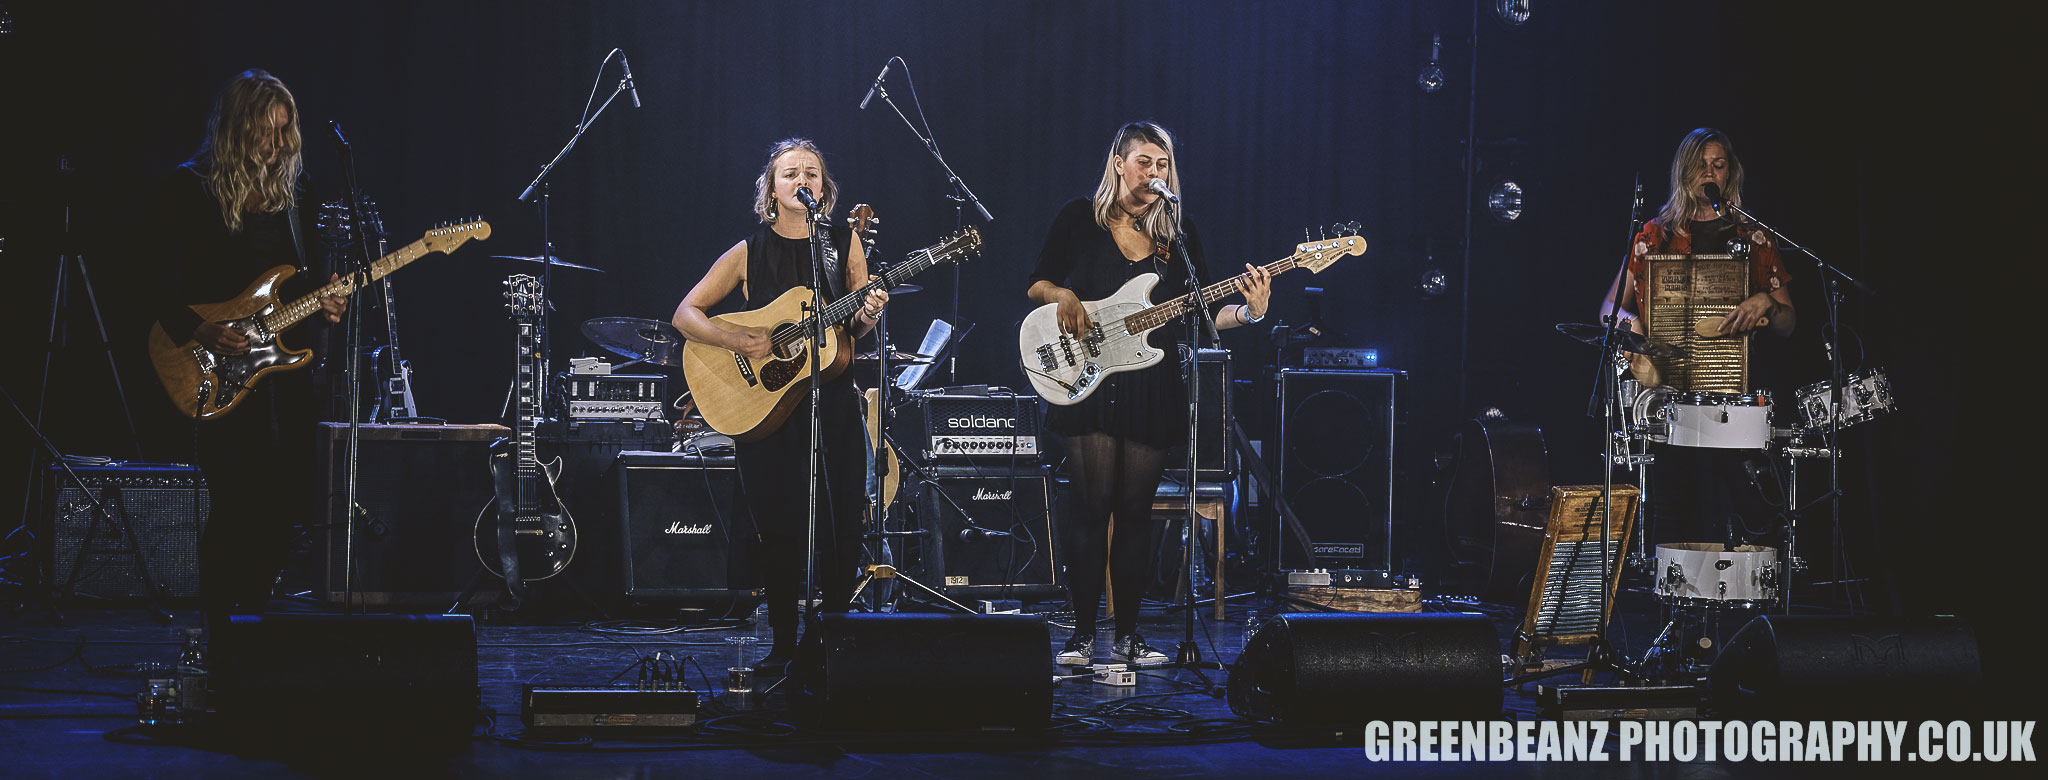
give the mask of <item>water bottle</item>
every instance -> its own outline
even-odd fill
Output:
[[[765,599],[758,604],[753,613],[751,620],[752,635],[756,645],[772,643],[772,630],[770,626],[769,605]]]
[[[178,695],[178,709],[185,719],[200,717],[206,712],[206,698],[208,683],[207,663],[202,642],[202,628],[184,628],[184,641],[176,666],[176,675]]]
[[[138,724],[145,727],[154,727],[175,722],[178,706],[178,689],[176,680],[170,678],[147,679],[144,690],[138,694]]]

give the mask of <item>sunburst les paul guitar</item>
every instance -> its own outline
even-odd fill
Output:
[[[729,331],[753,327],[768,329],[773,352],[763,359],[751,359],[720,347],[696,341],[687,342],[682,349],[682,368],[692,397],[711,428],[742,442],[762,439],[777,430],[804,398],[804,390],[811,385],[811,365],[808,349],[812,327],[812,290],[794,286],[767,305],[754,310],[712,317],[712,324]],[[979,250],[983,242],[976,228],[969,227],[910,255],[862,287],[826,305],[821,314],[828,332],[819,356],[822,377],[828,382],[843,372],[852,359],[851,339],[844,325],[859,311],[868,290],[893,288],[925,270],[944,263],[961,261]]]
[[[1092,325],[1082,334],[1066,334],[1059,326],[1056,303],[1043,305],[1026,316],[1020,330],[1021,365],[1036,391],[1049,402],[1058,405],[1074,405],[1089,397],[1104,380],[1112,374],[1146,368],[1161,361],[1165,351],[1149,346],[1148,333],[1185,314],[1196,299],[1190,293],[1154,305],[1149,303],[1150,292],[1160,279],[1159,274],[1145,273],[1134,277],[1110,297],[1082,303]],[[1336,237],[1298,244],[1293,254],[1263,266],[1271,276],[1302,267],[1318,274],[1342,257],[1365,253],[1367,241],[1356,234],[1355,224],[1335,226]],[[1202,288],[1202,299],[1213,304],[1238,291],[1238,285],[1250,272]]]
[[[152,325],[147,348],[159,379],[175,406],[188,416],[207,421],[232,412],[257,382],[271,373],[299,369],[308,365],[311,349],[294,350],[282,345],[279,334],[320,311],[323,296],[346,296],[433,252],[450,253],[471,239],[487,239],[491,233],[490,225],[480,219],[440,226],[426,232],[422,238],[372,262],[367,272],[347,275],[295,300],[281,303],[277,296],[295,268],[280,265],[264,273],[234,299],[190,307],[204,320],[240,331],[248,340],[248,349],[240,355],[223,355],[206,348],[184,333],[174,338],[158,323]]]

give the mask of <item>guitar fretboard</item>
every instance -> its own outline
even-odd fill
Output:
[[[403,267],[411,262],[432,252],[423,238],[372,262],[368,274],[351,274],[331,282],[308,294],[284,305],[263,318],[264,327],[274,333],[283,331],[321,310],[321,299],[327,296],[347,296]]]
[[[859,311],[868,292],[872,290],[893,288],[919,273],[960,254],[962,237],[949,240],[939,245],[918,250],[887,270],[876,279],[827,305],[822,313],[824,324],[829,327],[843,324]],[[806,317],[793,328],[780,330],[772,341],[778,349],[806,341],[814,326],[813,317]],[[965,245],[970,247],[978,244],[978,239]]]
[[[1185,313],[1194,303],[1194,294],[1190,292],[1127,316],[1122,321],[1128,333],[1139,334],[1161,326]],[[1202,300],[1212,304],[1238,291],[1238,282],[1250,278],[1250,272],[1246,272],[1217,283],[1201,288]],[[1262,267],[1270,275],[1275,276],[1300,266],[1298,253],[1266,265]]]

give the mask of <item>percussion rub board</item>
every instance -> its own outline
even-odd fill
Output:
[[[1743,393],[1748,389],[1748,337],[1701,337],[1693,330],[1700,319],[1725,316],[1750,295],[1748,260],[1729,254],[1670,254],[1645,256],[1647,304],[1640,307],[1650,340],[1683,349],[1682,357],[1651,357],[1665,384],[1680,391]]]
[[[1534,583],[1522,623],[1513,640],[1511,653],[1518,663],[1539,662],[1543,648],[1552,645],[1585,644],[1599,635],[1614,602],[1614,591],[1610,585],[1603,613],[1601,594],[1603,563],[1614,568],[1618,585],[1621,552],[1634,526],[1640,502],[1638,487],[1618,484],[1613,487],[1614,506],[1609,526],[1605,554],[1601,550],[1603,507],[1600,485],[1554,486],[1551,490],[1550,513],[1535,570]]]

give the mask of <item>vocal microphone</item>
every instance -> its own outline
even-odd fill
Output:
[[[817,201],[809,188],[800,186],[794,193],[795,197],[809,210],[813,212],[820,211],[822,208],[821,204]]]
[[[632,100],[633,105],[636,109],[641,107],[642,103],[637,91],[637,87],[625,52],[621,50],[620,52],[626,87]]]
[[[1146,186],[1149,190],[1163,197],[1170,202],[1178,204],[1179,198],[1168,187],[1167,183],[1162,179],[1154,178],[1149,180]]]
[[[1009,532],[984,529],[977,527],[969,527],[962,530],[959,535],[959,539],[964,542],[980,541],[985,538],[1005,538],[1014,536]]]
[[[1726,202],[1723,198],[1720,188],[1716,182],[1706,182],[1703,187],[1703,192],[1717,215],[1724,219],[1728,218]]]
[[[859,104],[859,110],[865,110],[878,91],[895,59],[892,57],[879,72],[870,89]]]

